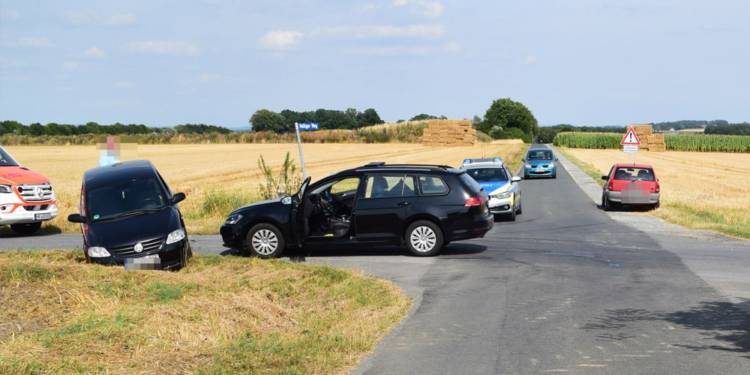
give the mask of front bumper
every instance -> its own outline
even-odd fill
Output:
[[[54,203],[41,205],[39,204],[6,204],[0,204],[0,225],[27,224],[46,221],[54,219],[58,214],[58,206]]]
[[[511,213],[514,208],[514,199],[512,195],[511,197],[504,199],[500,199],[491,197],[489,201],[489,209],[492,214],[506,214]]]
[[[556,167],[549,167],[545,168],[524,168],[524,172],[525,176],[530,177],[550,177],[556,175]]]
[[[165,244],[159,251],[145,252],[135,255],[121,256],[114,254],[109,257],[95,258],[89,257],[84,248],[84,252],[88,260],[94,263],[105,265],[124,265],[126,260],[130,260],[150,255],[159,255],[160,263],[158,269],[166,270],[178,268],[182,266],[183,254],[188,251],[188,239],[186,238],[181,241],[167,245]]]
[[[239,248],[243,241],[240,225],[235,225],[225,224],[220,227],[220,232],[223,242],[223,246],[231,248]]]
[[[660,193],[643,192],[636,190],[626,191],[621,192],[617,191],[611,191],[607,192],[609,201],[617,203],[632,205],[649,205],[658,204],[660,197]]]

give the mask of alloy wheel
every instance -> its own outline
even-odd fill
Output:
[[[260,229],[253,234],[251,242],[253,248],[258,254],[265,255],[270,255],[274,253],[278,247],[278,238],[274,232],[268,229]]]
[[[410,242],[412,246],[416,251],[424,253],[428,252],[434,249],[437,242],[437,237],[434,231],[430,227],[426,226],[419,226],[414,229],[411,233],[410,238]]]

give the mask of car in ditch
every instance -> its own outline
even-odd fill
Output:
[[[527,179],[541,177],[547,177],[556,178],[557,174],[557,168],[556,163],[557,159],[549,148],[533,147],[528,150],[526,155],[522,160],[524,163],[524,179]]]
[[[57,201],[52,187],[48,178],[27,168],[22,166],[4,149],[0,146],[0,227],[8,225],[15,232],[22,235],[31,235],[40,229],[43,222],[54,219],[58,214]]]
[[[462,164],[462,168],[480,185],[489,196],[489,200],[488,204],[491,213],[497,216],[504,216],[514,221],[518,215],[522,214],[522,192],[520,182],[521,178],[512,174],[504,165],[501,158],[477,158],[473,159],[465,159]]]
[[[603,176],[604,183],[601,203],[601,207],[606,210],[611,210],[622,205],[649,206],[653,208],[658,208],[660,204],[660,183],[656,175],[652,166],[647,164],[625,163],[620,163],[612,166],[608,174]]]
[[[81,224],[84,243],[84,255],[88,261],[102,264],[123,265],[129,269],[178,269],[184,267],[192,254],[182,215],[177,204],[185,199],[185,193],[172,193],[164,180],[152,163],[140,160],[121,162],[85,171],[81,192],[79,213],[70,215],[67,220]]]
[[[493,215],[489,212],[488,197],[480,185],[463,170],[439,165],[393,165],[378,162],[342,171],[311,184],[309,178],[304,181],[296,194],[241,207],[231,213],[220,230],[225,246],[240,249],[252,255],[264,258],[279,257],[287,248],[311,245],[333,246],[350,245],[378,246],[399,245],[405,247],[415,256],[436,256],[448,242],[484,236],[494,225]]]

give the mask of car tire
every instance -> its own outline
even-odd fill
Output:
[[[244,245],[245,251],[251,255],[264,259],[280,257],[285,248],[285,241],[281,232],[277,227],[271,224],[261,223],[252,227],[247,233]]]
[[[519,205],[517,211],[516,210],[517,215],[521,215],[523,212],[522,207],[522,203],[519,203]]]
[[[657,201],[657,203],[653,204],[652,209],[658,209],[660,206],[660,201]]]
[[[604,211],[611,211],[612,209],[612,205],[608,198],[606,194],[603,194],[602,197],[602,201],[601,206]]]
[[[20,235],[30,235],[36,233],[41,227],[42,223],[40,221],[35,223],[19,224],[12,224],[11,229],[16,233]]]
[[[512,221],[516,221],[517,215],[517,213],[515,209],[511,209],[511,211],[508,215],[509,220]]]
[[[434,222],[427,220],[418,220],[409,225],[405,233],[404,239],[408,249],[412,255],[422,257],[438,255],[444,244],[444,237],[442,231]]]

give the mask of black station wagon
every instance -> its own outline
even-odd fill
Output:
[[[403,245],[415,256],[429,256],[438,254],[443,246],[450,242],[484,236],[493,226],[493,217],[488,208],[486,192],[464,171],[446,166],[426,165],[394,165],[382,163],[371,163],[361,167],[342,171],[311,184],[308,177],[295,195],[248,205],[232,212],[220,230],[225,246],[240,249],[250,254],[264,258],[279,257],[286,248],[307,245]]]

